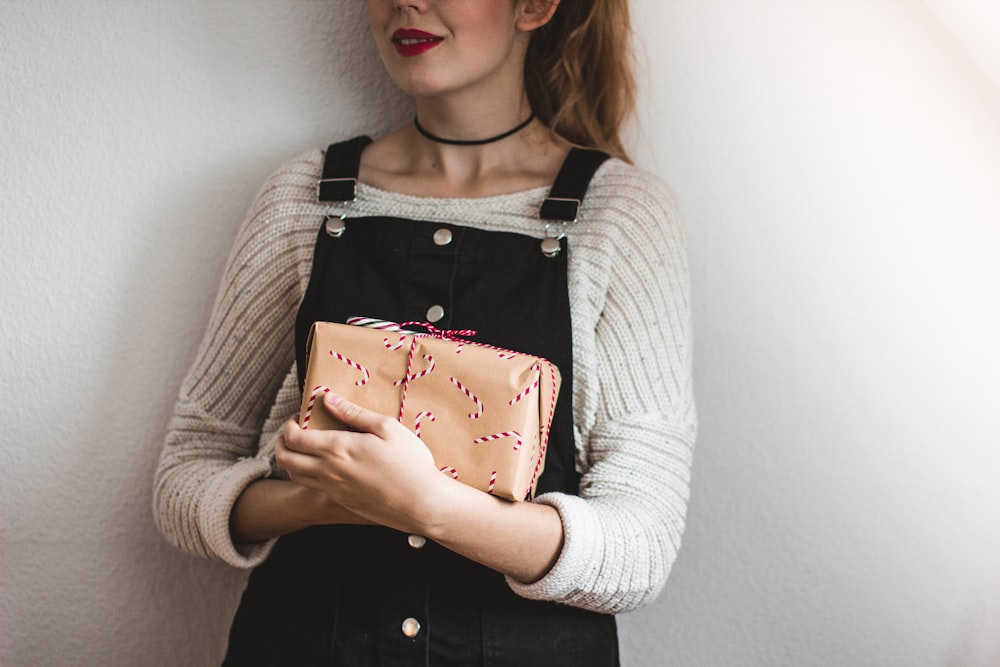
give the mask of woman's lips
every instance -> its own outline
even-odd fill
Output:
[[[398,29],[392,35],[391,40],[395,48],[399,54],[405,57],[410,57],[419,55],[433,48],[443,41],[443,38],[420,30],[412,29]]]

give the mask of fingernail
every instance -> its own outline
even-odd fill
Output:
[[[325,396],[325,401],[328,406],[332,408],[336,406],[341,400],[340,396],[332,392],[328,392]]]

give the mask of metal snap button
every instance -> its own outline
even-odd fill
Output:
[[[408,536],[407,540],[410,547],[414,549],[422,549],[426,544],[426,538],[422,536],[413,534]]]
[[[451,230],[446,228],[441,228],[436,231],[433,236],[433,242],[439,246],[444,246],[450,244],[453,239],[453,234]]]
[[[540,246],[542,253],[547,257],[555,257],[561,251],[561,247],[559,239],[554,238],[546,238],[541,241]]]
[[[428,322],[434,323],[440,321],[444,317],[445,313],[444,308],[439,305],[433,305],[426,311],[426,318]]]
[[[402,622],[401,628],[402,632],[407,638],[415,638],[419,632],[421,627],[419,623],[415,618],[409,617]]]
[[[346,229],[346,224],[344,220],[336,217],[327,217],[325,224],[326,233],[330,236],[336,238],[340,238]]]

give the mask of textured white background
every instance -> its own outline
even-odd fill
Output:
[[[687,541],[659,602],[620,619],[626,665],[781,665],[994,666],[1000,663],[1000,266],[1000,21],[995,1],[927,0],[636,0],[637,27],[644,49],[642,124],[633,141],[639,162],[665,176],[679,195],[689,232],[696,313],[697,386],[702,420]],[[0,663],[7,665],[212,665],[218,660],[242,575],[171,550],[151,526],[150,481],[175,392],[200,339],[232,235],[260,182],[275,165],[301,150],[362,131],[379,134],[408,116],[408,105],[385,81],[365,32],[361,0],[0,0],[0,335],[2,447],[0,457]]]

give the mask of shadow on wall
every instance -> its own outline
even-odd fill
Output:
[[[234,119],[236,128],[249,131],[259,129],[261,122],[293,128],[320,130],[307,136],[311,147],[315,142],[322,145],[356,132],[382,133],[398,125],[412,107],[410,100],[397,89],[385,73],[368,30],[365,4],[354,0],[336,0],[320,2],[280,2],[227,0],[213,3],[190,3],[197,19],[191,22],[191,13],[175,12],[168,37],[182,48],[171,48],[176,57],[188,60],[187,65],[171,71],[194,73],[194,78],[171,82],[174,90],[189,90],[199,103],[193,125],[206,116]],[[272,137],[256,135],[246,137],[253,146],[268,145]],[[206,99],[212,102],[211,108],[203,106]],[[279,150],[289,151],[289,146],[277,146]],[[253,19],[239,20],[250,13]]]
[[[364,3],[348,0],[317,2],[228,1],[161,5],[160,98],[163,151],[149,166],[160,179],[134,214],[134,224],[142,230],[131,250],[131,261],[115,280],[120,318],[102,324],[101,338],[115,352],[95,386],[90,423],[79,424],[74,439],[83,445],[67,451],[65,465],[95,480],[123,480],[129,489],[88,501],[96,503],[105,542],[100,548],[109,580],[96,586],[109,591],[124,583],[132,592],[105,595],[99,606],[120,605],[122,596],[150,601],[149,619],[128,621],[121,610],[107,609],[107,637],[92,637],[95,645],[104,643],[104,658],[125,664],[139,655],[157,655],[174,664],[212,664],[220,655],[245,574],[176,552],[158,535],[150,515],[152,480],[177,388],[197,349],[231,243],[258,187],[277,165],[304,150],[360,133],[382,134],[408,119],[412,106],[384,74],[367,28]],[[133,626],[160,623],[160,633]],[[132,624],[128,640],[123,641],[121,627]]]

